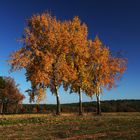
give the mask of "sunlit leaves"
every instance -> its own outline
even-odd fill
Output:
[[[37,87],[41,83],[43,83],[43,87],[38,90],[38,101],[43,97],[44,89],[49,87],[52,93],[57,93],[56,89],[63,85],[64,89],[67,90],[71,87],[71,92],[78,92],[79,88],[89,96],[91,96],[96,93],[100,93],[102,87],[112,88],[118,78],[119,79],[124,72],[126,68],[126,60],[122,58],[112,56],[110,51],[107,47],[103,45],[102,41],[97,37],[93,40],[88,40],[88,30],[86,24],[82,23],[78,17],[74,17],[72,20],[62,21],[59,20],[47,13],[42,13],[44,14],[33,15],[27,22],[23,37],[20,39],[23,44],[22,48],[13,53],[9,61],[11,65],[13,70],[24,68],[26,69],[26,77],[28,81],[31,81],[32,87]]]
[[[124,72],[126,69],[126,62],[127,62],[125,58],[121,58],[114,56],[111,55],[109,48],[108,48],[105,46],[103,44],[100,39],[96,36],[97,37],[93,40],[95,41],[89,41],[89,50],[90,54],[89,65],[88,69],[89,71],[91,81],[93,84],[94,90],[96,94],[100,94],[102,91],[101,87],[106,87],[109,89],[111,89],[115,84],[116,80],[118,80]]]

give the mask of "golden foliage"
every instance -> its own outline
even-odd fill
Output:
[[[13,70],[24,68],[26,69],[26,76],[28,81],[31,81],[32,86],[35,87],[39,84],[43,82],[45,88],[46,87],[50,88],[53,93],[58,92],[56,87],[60,87],[63,84],[65,91],[70,87],[72,92],[78,92],[80,87],[87,95],[91,96],[95,93],[100,93],[99,90],[102,87],[107,87],[111,88],[114,84],[116,79],[120,78],[120,77],[124,72],[126,68],[126,60],[122,58],[113,57],[110,52],[109,48],[105,47],[97,36],[93,41],[88,39],[88,32],[86,24],[82,23],[78,17],[75,17],[71,20],[67,21],[63,21],[58,20],[54,17],[47,13],[44,13],[40,15],[33,15],[27,22],[27,26],[24,31],[24,35],[21,39],[23,46],[22,48],[12,54],[9,62],[11,65]],[[40,88],[38,99],[39,100],[42,98],[43,94],[42,88]]]
[[[92,83],[93,81],[93,87],[94,91],[96,94],[100,94],[102,91],[101,87],[107,87],[108,89],[112,88],[115,84],[115,81],[119,79],[126,69],[126,63],[127,63],[126,59],[112,56],[110,52],[109,48],[105,47],[97,36],[96,37],[94,41],[89,41],[89,48],[90,55],[89,64],[88,70],[89,68],[89,73],[91,80]]]

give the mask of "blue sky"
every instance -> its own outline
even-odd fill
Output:
[[[58,0],[9,0],[0,0],[0,76],[10,76],[14,78],[16,82],[20,84],[19,89],[20,87],[21,92],[27,96],[23,103],[28,103],[28,97],[24,91],[30,87],[30,83],[26,83],[25,70],[19,71],[13,73],[9,73],[10,68],[7,63],[10,53],[20,48],[22,46],[15,40],[22,36],[25,25],[25,20],[29,18],[34,14],[41,13],[45,11],[49,11],[59,19],[63,20],[72,18],[76,15],[80,17],[81,20],[87,24],[89,32],[88,31],[89,37],[92,40],[97,34],[101,39],[112,51],[124,50],[124,56],[128,58],[128,67],[120,82],[118,82],[118,87],[113,89],[110,91],[104,90],[104,91],[101,97],[102,100],[119,99],[140,99],[140,61],[140,1],[138,0]],[[62,103],[73,102],[78,102],[78,96],[75,94],[68,95],[70,94],[64,92],[62,88],[60,88],[61,101]],[[47,90],[47,99],[44,103],[55,103],[55,97]],[[83,100],[86,101],[93,101],[84,95]],[[93,100],[96,98],[93,96]]]

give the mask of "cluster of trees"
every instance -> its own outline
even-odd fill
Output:
[[[24,98],[24,94],[23,96],[18,89],[18,85],[16,85],[14,79],[13,79],[9,77],[0,77],[0,112],[1,114],[6,113],[15,113],[13,112],[17,113],[19,108],[20,108],[22,101],[25,97]]]
[[[58,20],[53,16],[48,13],[41,13],[43,14],[34,15],[27,21],[23,37],[20,39],[23,45],[20,49],[13,53],[11,55],[9,62],[11,65],[11,70],[14,71],[24,68],[26,71],[26,75],[27,81],[31,81],[32,89],[28,90],[30,97],[30,101],[34,101],[36,95],[38,103],[42,99],[43,99],[47,88],[49,88],[56,97],[57,104],[56,113],[58,116],[61,112],[60,101],[58,90],[60,86],[63,86],[66,92],[69,88],[71,93],[73,92],[79,94],[79,114],[82,115],[82,92],[91,97],[96,94],[98,106],[97,113],[100,114],[100,99],[99,97],[103,89],[104,88],[111,89],[115,85],[115,81],[119,79],[126,69],[126,59],[119,57],[113,56],[109,48],[104,45],[100,39],[96,36],[94,40],[88,40],[88,29],[86,24],[82,23],[78,17],[74,17],[72,20],[62,21]]]

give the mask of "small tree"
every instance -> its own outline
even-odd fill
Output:
[[[17,114],[18,110],[18,105],[21,104],[22,100],[25,98],[20,92],[18,89],[18,85],[16,85],[14,79],[13,79],[9,77],[0,77],[1,80],[0,81],[4,84],[0,84],[1,85],[0,90],[0,95],[1,109],[1,113],[9,112],[8,111],[8,104],[12,105],[11,106],[15,105],[15,111]]]
[[[101,114],[100,99],[100,95],[104,87],[108,88],[106,89],[110,89],[115,85],[115,81],[119,79],[121,79],[120,78],[126,69],[126,59],[113,56],[110,52],[109,48],[105,47],[97,36],[93,42],[91,40],[89,43],[90,58],[89,61],[89,75],[94,91],[96,95],[97,101],[97,114],[99,115]]]

